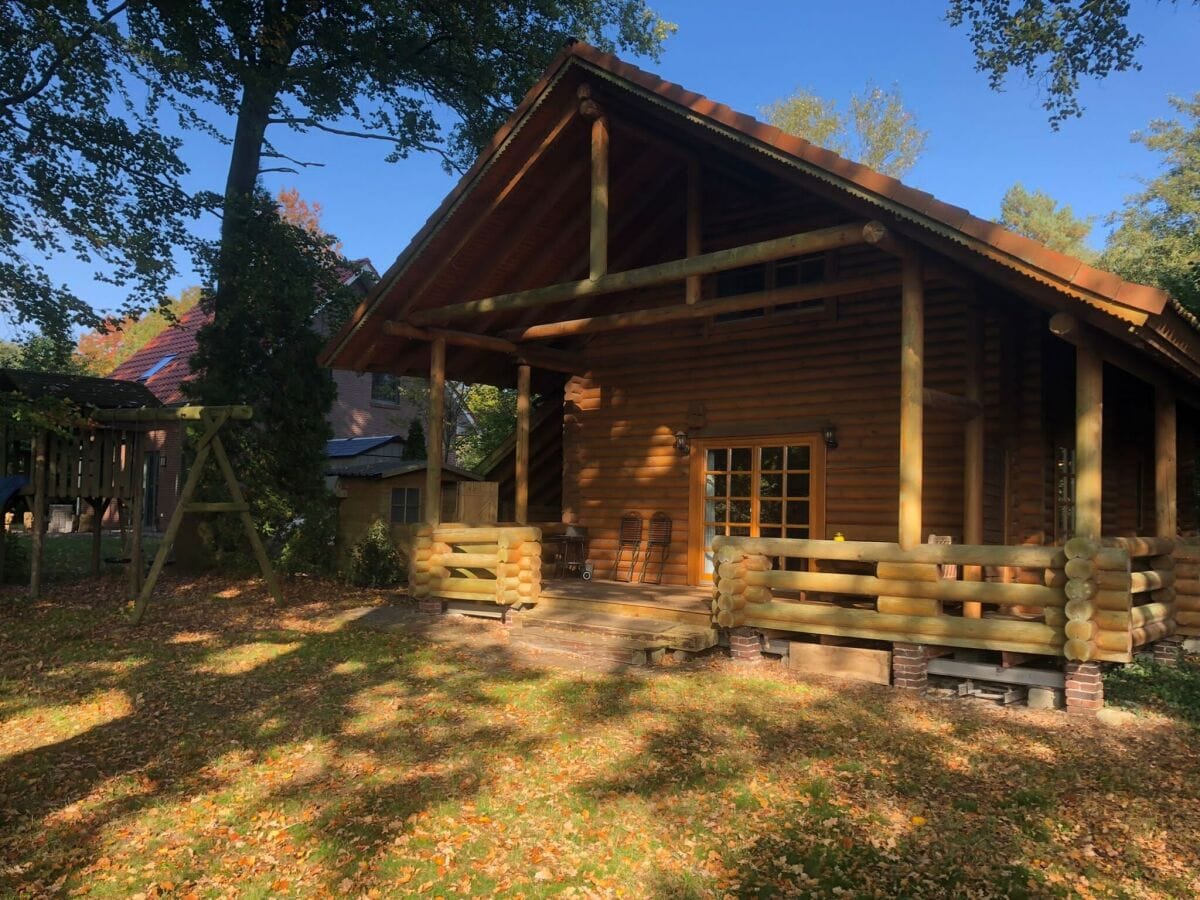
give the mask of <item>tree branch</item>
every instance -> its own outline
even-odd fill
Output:
[[[54,59],[36,82],[18,93],[7,97],[0,97],[0,111],[21,104],[33,98],[46,88],[73,52],[84,42],[123,11],[128,5],[128,0],[121,0],[74,39],[61,48]]]
[[[268,125],[281,124],[300,129],[310,128],[336,135],[388,142],[399,147],[401,142],[393,136],[381,133],[338,128],[324,124],[314,118],[298,117],[276,117],[268,120]],[[432,153],[441,157],[446,164],[461,175],[464,171],[448,152],[442,148],[418,140],[412,145],[414,149]]]

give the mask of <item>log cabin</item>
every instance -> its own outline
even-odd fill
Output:
[[[1200,632],[1200,563],[1179,537],[1196,530],[1193,467],[1200,395],[1200,323],[1164,291],[1125,281],[578,42],[566,47],[322,354],[335,368],[429,377],[436,424],[445,378],[517,388],[519,399],[506,524],[440,523],[438,426],[431,423],[424,520],[412,548],[411,593],[426,605],[462,600],[522,610],[517,634],[654,658],[664,647],[685,652],[727,642],[734,656],[822,644],[889,653],[896,686],[923,689],[929,672],[991,672],[999,682],[1056,685],[1072,708],[1101,704],[1100,664],[1129,662],[1135,651]],[[565,528],[585,533],[592,580],[545,577],[542,542]],[[533,403],[558,433],[538,439],[538,472],[529,471]],[[553,504],[556,522],[530,522],[529,511]],[[553,492],[529,496],[551,467]]]

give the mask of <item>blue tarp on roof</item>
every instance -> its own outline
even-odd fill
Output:
[[[328,440],[326,447],[326,454],[328,458],[338,458],[353,457],[399,439],[399,435],[383,435],[376,436]]]

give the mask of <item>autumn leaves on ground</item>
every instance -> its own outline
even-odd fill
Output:
[[[1053,713],[1014,712],[904,697],[886,689],[796,678],[769,664],[745,667],[717,658],[617,675],[515,655],[497,624],[427,623],[413,615],[402,631],[370,631],[352,624],[349,610],[383,602],[383,596],[305,580],[287,585],[288,605],[274,609],[258,582],[202,580],[168,583],[144,627],[130,630],[119,617],[120,579],[56,586],[46,602],[6,606],[0,616],[0,896],[385,896],[397,894],[547,896],[1190,896],[1200,888],[1200,749],[1192,726],[1148,715],[1116,727]]]

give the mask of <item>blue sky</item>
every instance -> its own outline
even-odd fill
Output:
[[[870,79],[883,86],[898,85],[922,127],[930,131],[926,153],[904,181],[984,217],[997,217],[1000,197],[1015,181],[1046,190],[1080,214],[1101,217],[1092,243],[1103,243],[1103,218],[1138,188],[1137,178],[1154,175],[1157,159],[1129,138],[1151,119],[1171,114],[1166,97],[1200,90],[1195,64],[1200,41],[1200,11],[1190,3],[1135,3],[1132,25],[1147,38],[1139,58],[1143,69],[1085,85],[1081,97],[1088,110],[1055,133],[1049,128],[1037,86],[1015,78],[1001,94],[988,89],[984,75],[975,72],[966,31],[947,26],[942,0],[864,0],[843,4],[746,0],[736,5],[712,0],[649,0],[658,13],[679,26],[658,62],[636,61],[664,77],[750,114],[801,85],[843,102]],[[325,228],[340,237],[349,256],[369,256],[381,271],[388,266],[454,183],[433,156],[416,156],[391,165],[383,161],[383,144],[322,135],[301,137],[278,134],[278,145],[291,156],[325,162],[325,167],[264,176],[270,190],[295,185],[306,199],[323,204]],[[219,190],[224,182],[227,150],[204,136],[185,135],[190,187]],[[87,267],[58,260],[51,272],[105,309],[120,300],[111,286],[92,283]],[[173,286],[180,289],[197,281],[186,269]],[[196,226],[210,233],[212,221]]]

